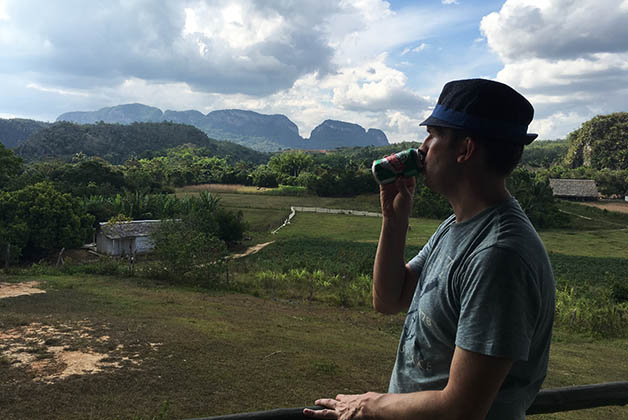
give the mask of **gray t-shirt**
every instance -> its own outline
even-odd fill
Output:
[[[404,393],[425,390],[442,390],[448,382],[449,370],[455,347],[486,355],[506,357],[515,361],[486,419],[513,420],[524,419],[526,410],[533,401],[546,375],[555,305],[555,284],[547,253],[538,235],[515,199],[511,198],[500,205],[485,210],[468,221],[456,224],[454,215],[444,221],[420,252],[408,264],[419,277],[418,284],[406,318],[389,387],[389,393]]]

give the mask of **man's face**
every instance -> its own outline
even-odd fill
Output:
[[[456,164],[456,159],[458,154],[456,146],[458,142],[454,134],[454,130],[442,127],[427,126],[428,135],[423,142],[420,148],[425,154],[425,167],[424,172],[426,185],[434,191],[444,194],[454,186],[459,172],[459,165]]]

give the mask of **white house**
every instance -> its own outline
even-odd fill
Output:
[[[161,220],[138,220],[136,221],[110,223],[100,223],[96,239],[97,252],[103,254],[116,256],[121,255],[132,255],[150,252],[154,248],[154,244],[150,237],[150,235],[159,224]]]

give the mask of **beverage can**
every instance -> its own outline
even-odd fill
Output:
[[[391,155],[378,160],[373,161],[372,168],[373,175],[377,183],[382,184],[386,184],[394,182],[400,176],[408,177],[415,176],[423,170],[424,164],[425,153],[418,149],[411,148]]]

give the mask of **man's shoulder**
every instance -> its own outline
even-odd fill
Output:
[[[503,247],[512,248],[516,250],[528,250],[537,253],[546,254],[545,248],[538,233],[529,219],[516,200],[513,199],[506,205],[501,208],[495,221],[498,225],[495,238],[495,243]]]

